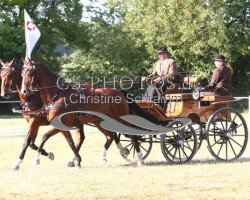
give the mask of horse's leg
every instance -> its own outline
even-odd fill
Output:
[[[81,128],[76,131],[76,135],[77,139],[76,144],[76,148],[77,152],[79,152],[83,142],[85,139],[84,131],[83,129],[83,125]],[[75,156],[73,156],[72,160],[68,162],[68,166],[70,167],[74,167],[75,166],[74,164]]]
[[[121,154],[125,156],[127,156],[129,153],[129,149],[128,148],[124,148],[120,142],[120,140],[117,135],[118,134],[114,133],[113,136],[114,139],[117,147],[120,153]]]
[[[40,156],[44,145],[49,138],[54,135],[58,133],[61,130],[55,129],[57,128],[52,128],[50,131],[43,135],[41,143],[39,147],[38,146],[37,154],[34,158],[34,164],[36,165],[40,163],[40,161],[39,156]],[[69,131],[61,131],[64,136],[66,139],[69,145],[74,153],[75,157],[77,161],[77,166],[80,167],[81,159],[81,158],[74,144],[74,142],[71,135]]]
[[[71,133],[68,131],[61,131],[64,136],[66,139],[68,143],[74,154],[75,158],[76,159],[73,159],[77,161],[76,166],[80,168],[81,166],[81,158],[78,152],[76,147],[75,146]]]
[[[52,136],[58,133],[59,131],[58,129],[54,128],[52,128],[52,129],[43,135],[41,142],[37,150],[37,154],[35,156],[33,160],[33,164],[36,165],[38,165],[40,163],[40,159],[39,157],[42,153],[43,147],[46,141]]]
[[[84,133],[83,126],[77,130],[76,133],[77,140],[76,143],[76,147],[75,145],[77,152],[79,152],[84,140],[85,140],[85,134]]]
[[[39,129],[39,125],[37,124],[35,120],[30,120],[29,127],[27,134],[25,138],[25,141],[24,141],[22,150],[20,155],[19,156],[18,160],[16,162],[13,167],[14,170],[18,170],[20,167],[20,165],[23,160],[27,149],[30,145],[34,139],[37,135],[38,129]]]
[[[143,162],[141,150],[140,152],[140,146],[138,141],[137,136],[130,136],[130,138],[134,144],[137,154],[138,159],[137,162],[138,166],[141,166]],[[127,156],[129,154],[129,150],[128,148],[124,148],[120,142],[120,141],[116,133],[113,133],[113,139],[115,140],[116,144],[117,147],[122,155]]]
[[[108,150],[113,141],[113,137],[112,133],[107,132],[105,133],[103,132],[106,137],[106,143],[104,145],[103,149],[101,151],[100,155],[100,159],[103,165],[105,165],[107,163],[107,159],[106,158]]]
[[[43,155],[47,157],[51,160],[54,160],[54,154],[51,152],[48,153],[43,149],[42,148],[41,155]],[[35,138],[31,141],[30,146],[30,148],[36,151],[38,150],[38,148],[35,144],[35,139],[37,138]]]
[[[104,166],[107,162],[106,155],[107,157],[107,152],[114,139],[114,136],[116,136],[116,133],[111,132],[106,130],[102,128],[98,125],[95,126],[105,135],[106,139],[106,143],[104,145],[103,149],[101,150],[100,157],[100,161],[101,161]],[[117,139],[119,140],[118,137]]]
[[[140,150],[140,147],[137,136],[133,136],[131,135],[130,137],[132,141],[134,144],[135,149],[137,153],[138,160],[137,161],[137,165],[140,166],[144,163],[143,162],[142,156],[143,156]]]
[[[95,126],[106,136],[107,140],[100,154],[100,159],[103,164],[106,164],[107,160],[106,158],[107,154],[107,152],[110,146],[113,141],[114,139],[116,144],[116,145],[119,150],[121,154],[127,156],[129,154],[129,150],[126,148],[124,148],[120,142],[120,141],[116,133],[114,132],[108,131],[102,128],[98,125]]]

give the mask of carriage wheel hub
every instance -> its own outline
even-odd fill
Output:
[[[228,132],[224,135],[226,135],[226,137],[231,138],[232,136],[232,132]]]
[[[177,140],[177,145],[181,146],[182,144],[183,146],[183,141],[181,140]]]

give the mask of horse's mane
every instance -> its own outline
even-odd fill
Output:
[[[15,69],[22,70],[22,67],[15,62],[12,64],[13,69],[14,68]]]
[[[50,69],[43,64],[37,61],[33,61],[32,59],[32,64],[36,67],[37,67],[41,68],[46,71],[47,75],[48,74],[53,78],[58,79],[59,77],[59,75],[50,70]]]

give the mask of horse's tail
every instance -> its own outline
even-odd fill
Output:
[[[128,105],[130,110],[134,111],[134,113],[154,123],[160,125],[164,125],[164,126],[168,124],[168,122],[167,121],[163,121],[158,119],[150,113],[140,107],[134,100],[130,99],[128,99],[127,94],[127,92],[123,90],[121,90],[121,92],[127,100],[128,101]]]

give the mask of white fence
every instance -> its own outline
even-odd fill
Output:
[[[234,97],[235,99],[240,100],[248,100],[248,111],[250,114],[250,95],[247,97]]]
[[[21,136],[26,135],[27,131],[27,127],[25,128],[9,127],[5,127],[0,124],[0,136]],[[240,100],[248,100],[248,111],[250,114],[250,94],[249,97],[235,97],[235,99]],[[88,126],[84,126],[87,128],[84,128],[86,132],[98,132],[98,130],[94,127]],[[21,102],[19,101],[0,101],[0,104],[19,103]]]
[[[0,101],[0,103],[4,104],[13,103],[20,103],[20,101]]]
[[[235,99],[240,100],[248,100],[248,111],[250,114],[250,95],[247,97],[234,97]],[[18,103],[21,101],[0,101],[0,105],[2,102],[2,104],[11,103]]]
[[[27,134],[28,128],[26,127],[15,127],[17,128],[13,127],[15,128],[11,127],[10,128],[8,127],[1,127],[0,125],[0,137],[11,136],[25,136]]]

